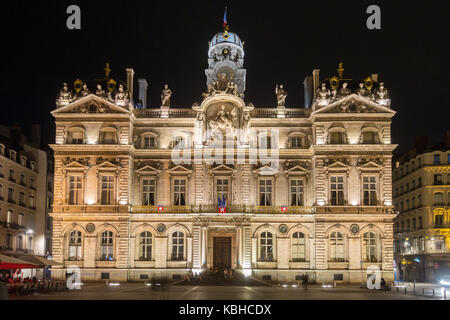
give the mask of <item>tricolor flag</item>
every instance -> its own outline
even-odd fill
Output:
[[[222,199],[219,194],[218,199],[218,207],[219,213],[226,213],[226,200],[225,195],[222,195]]]
[[[223,27],[225,28],[227,25],[227,20],[226,16],[227,12],[227,7],[225,7],[225,9],[223,21]]]

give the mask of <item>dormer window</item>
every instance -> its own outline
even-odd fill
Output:
[[[290,144],[291,148],[301,148],[303,145],[303,138],[298,136],[294,136],[296,137],[292,137],[291,140]]]
[[[22,166],[26,166],[27,161],[27,157],[25,156],[20,156],[20,162]]]
[[[330,135],[330,144],[345,144],[344,139],[344,132],[336,131],[338,132],[331,132]]]
[[[376,132],[372,131],[367,131],[362,133],[362,143],[365,144],[378,144],[379,142],[378,135]]]
[[[156,146],[156,138],[152,136],[153,137],[147,136],[143,138],[143,148],[147,149],[151,148],[155,148]]]
[[[100,133],[100,143],[103,144],[116,144],[117,142],[117,134],[116,136],[117,130],[114,128],[103,128]]]
[[[84,144],[84,129],[80,128],[73,128],[69,130],[68,135],[68,143],[71,144]]]
[[[36,167],[36,162],[35,161],[31,161],[30,164],[31,170],[35,171]]]
[[[186,143],[184,137],[178,136],[177,136],[173,138],[173,147],[184,148],[185,148]]]

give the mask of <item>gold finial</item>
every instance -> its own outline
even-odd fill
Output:
[[[109,64],[107,61],[106,66],[104,69],[105,73],[105,77],[108,78],[111,71],[110,66],[109,68]]]
[[[339,65],[338,70],[337,68],[339,79],[342,79],[343,77],[343,73],[344,69],[343,66],[343,62],[340,62]]]

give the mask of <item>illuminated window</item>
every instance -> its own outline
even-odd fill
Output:
[[[69,244],[69,260],[82,260],[82,232],[78,231],[75,230],[70,233]]]
[[[290,195],[291,199],[290,204],[292,206],[302,206],[304,205],[303,196],[304,192],[303,188],[303,180],[299,179],[293,179],[291,180],[290,181]]]
[[[418,221],[418,225],[419,229],[422,229],[423,227],[423,223],[422,218],[423,217],[419,216]]]
[[[24,215],[23,213],[19,213],[18,216],[18,225],[20,226],[24,226]]]
[[[342,233],[340,232],[332,232],[330,236],[330,261],[335,262],[341,262],[345,261],[344,254],[344,238]]]
[[[216,181],[216,200],[220,200],[225,199],[227,205],[229,204],[228,200],[229,190],[229,181],[228,179],[218,178]]]
[[[344,133],[342,132],[331,132],[330,135],[330,144],[344,144]]]
[[[444,219],[444,215],[442,214],[435,214],[434,218],[435,226],[436,227],[442,227],[443,225]]]
[[[303,233],[299,232],[295,232],[292,236],[292,261],[295,262],[299,262],[306,261],[306,251],[305,236]]]
[[[144,148],[154,148],[156,145],[156,141],[155,137],[144,137]]]
[[[145,231],[140,233],[140,242],[139,246],[140,250],[139,260],[144,261],[150,261],[152,258],[152,235],[149,231]]]
[[[183,261],[184,259],[184,236],[183,232],[179,231],[176,231],[172,233],[172,251],[171,260],[176,261]]]
[[[442,185],[442,175],[440,174],[435,174],[434,177],[434,184],[437,185]]]
[[[273,261],[273,236],[271,232],[265,231],[267,232],[262,232],[260,236],[260,261],[266,262],[270,262]]]
[[[434,193],[434,206],[443,206],[444,204],[443,197],[443,193],[439,192],[438,193]]]
[[[301,148],[303,146],[303,142],[301,141],[303,141],[302,137],[296,136],[297,137],[292,137],[291,140],[290,144],[291,148]]]
[[[434,157],[434,164],[440,164],[440,155],[439,154],[435,154]]]
[[[69,177],[69,205],[74,205],[81,204],[82,198],[82,177],[77,175],[76,176],[72,175],[70,176]]]
[[[375,233],[371,232],[365,232],[363,236],[363,251],[364,261],[367,262],[376,262],[378,261],[377,254],[377,238]]]
[[[259,182],[259,192],[260,198],[259,205],[264,206],[271,206],[272,201],[272,180],[270,179],[261,179]]]
[[[148,206],[155,205],[155,179],[143,179],[142,182],[142,197],[143,195],[142,201],[142,205]]]
[[[368,132],[363,132],[362,137],[363,139],[362,143],[365,144],[377,144],[379,143],[378,139],[378,135],[376,132],[370,131],[366,131]]]
[[[107,261],[114,260],[114,256],[113,252],[114,246],[114,236],[112,231],[104,231],[101,235],[101,255],[100,259],[104,261]]]
[[[330,179],[330,186],[331,196],[330,194],[331,201],[331,205],[337,205],[341,206],[344,205],[344,180],[343,176],[332,176]]]
[[[104,205],[110,205],[114,203],[114,176],[110,175],[105,175],[101,177],[101,204]]]
[[[364,205],[367,206],[374,206],[378,204],[377,198],[376,183],[376,177],[372,176],[368,177],[363,177],[363,195]]]
[[[175,179],[174,182],[174,205],[177,206],[182,206],[186,205],[186,180],[184,179]]]

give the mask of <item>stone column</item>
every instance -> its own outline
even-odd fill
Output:
[[[202,249],[201,262],[202,268],[207,268],[207,252],[208,240],[208,236],[207,227],[202,227],[202,232],[201,241]]]
[[[238,227],[237,230],[238,251],[238,256],[237,254],[238,259],[237,264],[237,268],[241,269],[243,265],[243,260],[242,250],[243,246],[242,239],[243,241],[242,232],[242,227]]]

